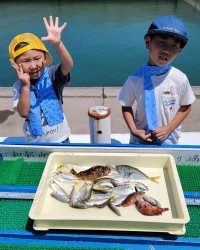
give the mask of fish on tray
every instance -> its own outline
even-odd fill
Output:
[[[135,201],[141,200],[145,193],[146,192],[141,191],[139,192],[135,192],[130,194],[124,199],[120,205],[117,206],[120,206],[125,207],[133,205],[137,202]]]
[[[75,170],[77,165],[69,164],[59,166],[53,174],[53,179],[50,183],[50,187],[52,190],[51,196],[61,202],[68,203],[70,207],[84,209],[94,207],[102,208],[107,206],[120,217],[121,214],[120,209],[129,206],[134,205],[141,214],[149,216],[158,215],[162,214],[164,212],[170,210],[167,208],[162,208],[160,202],[144,193],[149,190],[147,186],[140,182],[135,181],[138,180],[150,180],[157,183],[159,176],[153,177],[148,176],[137,168],[127,165],[117,165],[115,168],[108,165],[95,165],[83,171],[78,172]],[[68,195],[65,190],[61,188],[56,181],[63,183],[62,185],[71,184],[71,191]]]
[[[95,165],[97,166],[94,166],[90,168],[83,171],[78,172],[78,173],[73,169],[71,169],[70,173],[77,176],[78,177],[84,180],[89,180],[93,181],[97,179],[98,178],[109,175],[111,173],[112,169],[112,167],[108,165],[104,166],[100,165]]]
[[[61,182],[68,183],[72,183],[77,180],[79,180],[81,179],[76,176],[70,173],[65,172],[55,171],[52,176],[53,176],[54,179]]]
[[[148,202],[144,200],[137,200],[135,203],[136,207],[141,214],[149,216],[160,215],[164,212],[169,210],[169,208],[162,208],[155,205],[153,205]]]
[[[158,183],[158,180],[156,179],[160,178],[160,176],[150,177],[148,176],[137,168],[136,168],[132,166],[126,165],[117,165],[116,168],[117,171],[121,174],[125,176],[129,176],[130,178],[130,176],[135,180],[150,180],[156,183]]]

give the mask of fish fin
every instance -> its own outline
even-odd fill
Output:
[[[121,216],[120,210],[113,204],[112,203],[108,203],[108,207],[115,213],[119,216]]]
[[[158,180],[156,180],[160,178],[160,176],[156,176],[154,177],[150,177],[150,180],[158,184],[159,184]]]
[[[70,171],[70,173],[76,176],[77,176],[78,173],[72,168]]]

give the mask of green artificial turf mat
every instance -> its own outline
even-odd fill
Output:
[[[200,238],[200,228],[199,224],[200,220],[200,206],[188,206],[188,210],[190,215],[190,219],[189,223],[186,224],[186,233],[181,237],[192,238]]]
[[[14,245],[16,244],[11,244],[7,243],[9,244],[1,244],[0,246],[0,250],[20,250],[18,249],[27,250],[61,250],[110,250],[108,249],[117,250],[121,250],[121,248],[107,248],[89,247],[70,247],[54,246],[56,245],[52,246],[46,245],[44,246],[40,245],[28,244],[24,245],[20,244]]]
[[[32,204],[32,200],[15,200],[4,199],[0,200],[0,230],[7,229],[16,229],[21,230],[30,229],[32,228],[31,224],[32,224],[30,219],[29,218],[28,214]]]
[[[184,191],[193,192],[200,192],[200,166],[184,165],[177,165],[177,168],[181,183],[182,187]]]
[[[20,185],[33,186],[38,185],[43,171],[45,166],[45,162],[29,162],[25,161],[21,158],[18,158],[14,160],[1,160],[0,163],[0,185]]]

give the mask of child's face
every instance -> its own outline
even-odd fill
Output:
[[[45,56],[44,52],[37,50],[30,50],[24,53],[16,59],[16,63],[19,65],[20,63],[22,67],[24,73],[27,73],[30,77],[31,80],[34,80],[39,78],[42,74],[45,67]]]
[[[181,50],[180,44],[180,40],[176,39],[176,38],[164,35],[155,35],[152,40],[148,35],[145,39],[146,45],[146,47],[149,51],[149,65],[163,66],[167,64],[169,64],[174,60],[176,56]]]

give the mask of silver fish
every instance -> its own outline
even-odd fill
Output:
[[[65,183],[71,183],[77,180],[78,180],[80,179],[76,176],[70,173],[57,171],[53,173],[53,178],[57,180],[58,181]]]
[[[130,176],[135,180],[150,180],[156,183],[158,183],[158,180],[157,179],[161,176],[150,177],[148,176],[137,168],[133,167],[134,166],[124,165],[117,165],[116,168],[119,173],[126,176]]]
[[[115,180],[111,179],[113,178],[107,177],[103,177],[96,179],[94,182],[94,184],[103,184],[101,183],[108,185],[114,186]]]
[[[69,195],[65,194],[67,195],[60,195],[59,193],[53,192],[52,191],[51,196],[61,202],[65,203],[69,203]]]
[[[121,205],[122,202],[126,199],[127,195],[122,195],[120,196],[113,196],[110,203],[114,206],[118,206]]]
[[[113,188],[112,191],[112,195],[116,197],[121,197],[129,194],[133,192],[135,192],[135,186],[132,186],[128,184],[123,184],[125,185],[118,186]]]
[[[112,195],[113,194],[107,193],[92,193],[90,199],[92,200],[96,200],[109,199]]]
[[[127,176],[117,173],[119,174],[109,175],[109,177],[112,181],[113,185],[116,186],[122,185],[126,183],[129,183],[132,178],[132,176]]]
[[[111,191],[114,186],[113,181],[112,183],[112,179],[108,178],[100,178],[96,180],[95,179],[93,186],[93,190],[97,191],[106,192]]]
[[[70,194],[70,200],[69,205],[73,207],[78,203],[89,199],[91,195],[91,193],[92,187],[91,182],[81,181],[79,181],[75,183]]]
[[[153,198],[146,195],[144,195],[143,198],[143,200],[154,206],[156,206],[160,208],[162,207],[160,202]]]
[[[72,168],[80,169],[79,168],[79,166],[74,164],[63,164],[59,166],[56,168],[57,173],[58,172],[67,173],[69,173]]]
[[[72,205],[73,207],[85,209],[86,208],[96,207],[100,208],[104,207],[108,204],[110,199],[108,198],[103,198],[105,199],[96,200],[98,199],[93,200],[83,201],[78,202]]]
[[[68,195],[64,189],[57,184],[59,183],[56,183],[53,179],[49,184],[49,185],[53,192],[59,195],[64,195],[62,196]]]
[[[135,188],[137,192],[144,191],[148,191],[149,190],[147,186],[145,184],[138,182],[134,182]]]

